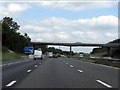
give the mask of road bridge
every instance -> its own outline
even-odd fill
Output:
[[[82,46],[87,47],[103,47],[107,48],[107,53],[109,57],[111,54],[111,50],[112,48],[116,48],[120,47],[120,43],[114,43],[100,44],[86,43],[60,43],[46,42],[31,42],[31,43],[33,46],[34,47],[37,45],[52,45],[65,46],[69,46],[70,48],[70,55],[72,55],[71,50],[72,52],[72,47]]]

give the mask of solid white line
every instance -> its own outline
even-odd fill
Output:
[[[28,73],[32,71],[31,70],[27,70]]]
[[[73,67],[73,65],[70,65],[70,67]]]
[[[9,63],[6,65],[10,65],[15,63]]]
[[[37,67],[37,65],[34,66]]]
[[[20,62],[22,61],[17,61]]]
[[[4,65],[0,65],[0,66],[4,66],[8,64],[2,64]]]
[[[82,70],[78,70],[80,72],[84,72]]]
[[[22,62],[26,62],[30,60],[25,60],[27,61],[19,61],[6,64],[0,65],[1,66],[10,65]]]
[[[13,64],[17,63],[19,62],[13,62]]]
[[[100,80],[96,80],[96,81],[109,88],[111,88],[113,87],[105,83]]]
[[[10,82],[10,83],[6,85],[7,87],[11,86],[17,82],[15,81],[14,81]]]

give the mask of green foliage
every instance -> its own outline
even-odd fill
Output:
[[[70,51],[63,51],[63,54],[67,56],[71,55],[70,54]],[[75,55],[73,51],[71,51],[73,56],[74,55]]]
[[[8,49],[6,47],[2,46],[2,53],[8,52]]]
[[[44,55],[45,52],[47,52],[47,45],[36,45],[34,46],[36,50],[37,49],[41,48],[41,49]]]
[[[103,56],[107,56],[107,48],[94,48],[91,53],[92,54],[99,54],[100,56],[100,54]],[[111,51],[111,57],[120,58],[120,48],[112,48]],[[107,44],[112,43],[120,43],[120,39],[116,39],[116,40],[110,42]],[[102,54],[102,53],[103,53],[104,54]]]
[[[16,31],[18,31],[20,27],[21,26],[16,23],[18,22],[13,21],[13,18],[8,17],[4,17],[6,18],[2,18],[4,19],[0,21],[2,21],[2,46],[4,46],[13,51],[14,51],[18,53],[23,53],[23,50],[25,46],[29,46],[31,39],[29,37],[27,33],[26,33],[23,35],[22,35],[18,32]]]
[[[48,50],[48,52],[54,52],[52,53],[56,54],[59,53],[57,54],[62,54],[62,50],[60,49],[56,49],[53,47],[49,47]]]
[[[17,60],[21,58],[21,55],[16,53],[4,52],[2,54],[2,61]]]

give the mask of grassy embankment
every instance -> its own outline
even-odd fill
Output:
[[[115,62],[115,61],[104,60],[100,59],[102,60],[94,59],[83,59],[85,58],[81,59],[82,61],[94,63],[99,64],[110,66],[116,67],[120,68],[120,63]]]
[[[19,60],[21,58],[21,54],[18,54],[14,52],[9,50],[5,47],[2,47],[2,61],[6,61],[15,60]]]

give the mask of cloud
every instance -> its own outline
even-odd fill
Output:
[[[54,17],[48,18],[43,20],[35,21],[28,22],[21,25],[21,30],[19,30],[23,33],[27,32],[30,36],[32,39],[32,41],[52,42],[75,42],[92,43],[106,43],[117,38],[118,36],[118,28],[117,30],[118,24],[118,18],[114,16],[110,15],[108,16],[102,16],[96,17],[85,19],[69,20],[69,19]]]
[[[117,3],[117,1],[115,2],[114,2],[111,0],[111,2],[107,2],[106,0],[100,1],[94,1],[96,0],[90,1],[86,1],[82,2],[84,1],[74,2],[75,1],[69,2],[70,1],[67,2],[67,0],[66,1],[66,2],[65,2],[58,0],[60,1],[49,2],[43,1],[45,2],[40,2],[39,5],[45,8],[54,9],[59,9],[71,11],[80,11],[93,9],[106,8],[110,8],[114,6],[118,7],[117,6],[118,1]]]
[[[27,4],[23,3],[1,3],[0,6],[0,17],[4,18],[2,17],[6,16],[17,17],[19,16],[25,11],[31,7]]]

